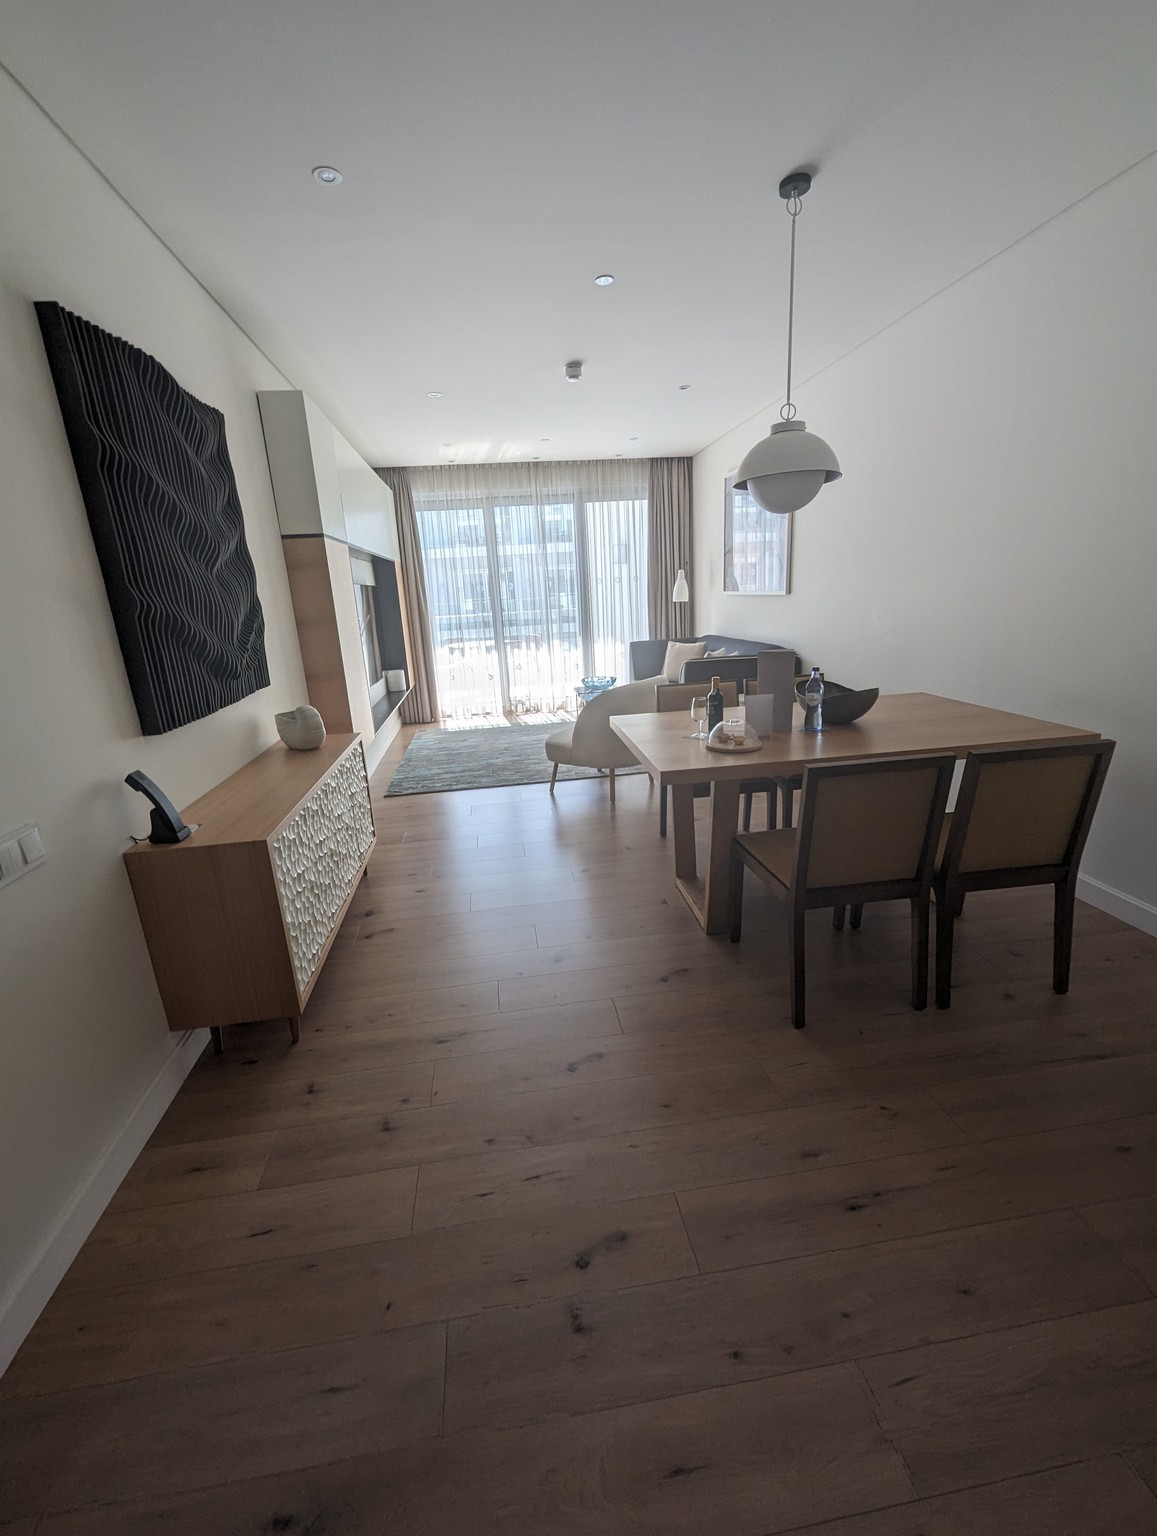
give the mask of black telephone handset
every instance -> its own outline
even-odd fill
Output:
[[[196,824],[186,824],[173,804],[157,785],[140,770],[134,770],[124,779],[126,784],[144,795],[152,802],[150,843],[175,844],[188,838],[196,829]]]

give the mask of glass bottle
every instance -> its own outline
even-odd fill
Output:
[[[823,713],[824,679],[819,667],[813,667],[804,688],[803,696],[804,712],[803,731],[808,732],[820,732],[823,728]]]
[[[723,721],[724,700],[720,685],[720,677],[712,677],[711,689],[707,695],[707,718],[706,725],[708,734]]]

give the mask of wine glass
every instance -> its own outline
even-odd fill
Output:
[[[704,739],[706,735],[704,727],[707,717],[707,701],[705,696],[696,696],[691,699],[690,711],[692,720],[695,724],[696,728],[692,735],[692,739]]]

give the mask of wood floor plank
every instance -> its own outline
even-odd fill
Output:
[[[912,1492],[901,1462],[878,1429],[868,1396],[854,1368],[838,1367],[777,1381],[748,1384],[511,1431],[483,1431],[447,1437],[293,1475],[245,1483],[191,1498],[138,1501],[110,1512],[93,1511],[48,1524],[46,1536],[206,1536],[262,1536],[274,1530],[335,1536],[461,1536],[700,1536],[711,1530],[734,1536],[766,1536],[798,1524],[803,1511],[831,1519],[907,1499]]]
[[[242,1194],[146,1209],[108,1210],[70,1268],[63,1285],[69,1290],[103,1288],[121,1284],[210,1271],[271,1258],[282,1258],[396,1236],[410,1228],[417,1169],[395,1169],[283,1189],[249,1191]]]
[[[604,997],[620,998],[662,987],[675,991],[683,987],[711,992],[719,982],[741,979],[751,971],[751,965],[733,951],[714,948],[690,949],[685,945],[675,947],[656,958],[572,971],[559,975],[504,979],[499,984],[501,1010],[510,1011],[531,1007],[536,997],[544,1004],[560,1004]],[[760,986],[757,976],[748,977],[751,987]]]
[[[510,916],[520,910],[524,913],[531,906],[551,919],[558,920],[561,915],[557,908],[568,908],[575,902],[588,903],[592,895],[571,881],[572,894],[562,887],[550,893],[529,892],[514,883],[504,888],[485,892],[472,891],[469,908],[473,912],[489,911]],[[610,909],[617,907],[630,908],[636,901],[652,899],[656,892],[657,883],[654,877],[642,876],[638,878],[621,878],[597,893],[598,899]],[[659,888],[666,888],[666,882]]]
[[[1148,1301],[903,1352],[861,1363],[875,1397],[882,1425],[903,1456],[918,1493],[936,1493],[1139,1446],[1152,1439],[1157,1423],[1157,1301]]]
[[[196,1148],[148,1144],[109,1203],[108,1211],[122,1211],[231,1195],[256,1189],[273,1143],[272,1131],[199,1141]],[[282,1020],[280,1033],[287,1034]]]
[[[1152,1291],[1157,1295],[1157,1191],[1152,1195],[1083,1207],[1080,1212],[1092,1229],[1105,1238],[1124,1259],[1144,1280]]]
[[[493,1092],[531,1092],[578,1083],[589,1083],[669,1071],[683,1071],[742,1062],[761,1063],[773,1074],[778,1064],[775,1045],[790,1055],[789,1044],[769,1041],[767,1030],[749,1028],[708,1037],[695,1033],[653,1031],[641,1036],[616,1035],[524,1045],[505,1051],[489,1053],[485,1059],[444,1058],[435,1064],[433,1103],[444,1103]]]
[[[440,989],[496,981],[502,983],[531,979],[536,983],[580,971],[656,967],[660,972],[679,966],[686,956],[687,936],[670,934],[584,944],[527,948],[466,957],[449,954],[443,957],[434,976],[425,967],[415,967],[411,972],[373,960],[366,962],[359,953],[343,969],[341,983],[330,986],[324,995],[326,1004],[347,1002],[357,998],[393,998],[435,986]],[[722,958],[728,969],[743,972],[741,958],[726,954]],[[611,993],[604,989],[598,995],[607,996]]]
[[[834,1109],[784,1110],[538,1148],[447,1161],[420,1169],[414,1230],[495,1216],[500,1213],[519,1214],[605,1198],[632,1198],[769,1175],[806,1166],[814,1167],[960,1143],[959,1132],[930,1101],[918,1094],[898,1097],[886,1104],[841,1105]]]
[[[933,1092],[936,1099],[968,1135],[981,1140],[1081,1123],[1147,1113],[1157,1102],[1157,1052],[1111,1060],[1071,1063],[992,1078],[966,1080],[936,1085]]]
[[[1130,1451],[1125,1459],[1142,1479],[1152,1494],[1157,1498],[1157,1443]]]
[[[374,1112],[387,1113],[431,1104],[433,1063],[423,1061],[361,1071],[333,1073],[318,1071],[315,1075],[290,1081],[247,1081],[230,1088],[221,1087],[209,1104],[193,1094],[178,1098],[163,1117],[150,1143],[159,1146],[302,1126]]]
[[[678,1073],[665,1073],[552,1089],[543,1092],[486,1096],[397,1113],[336,1120],[279,1133],[264,1170],[263,1188],[294,1184],[396,1166],[425,1165],[487,1153],[537,1148],[775,1108],[780,1103],[768,1076],[758,1065],[745,1064]]]
[[[776,1068],[775,1082],[786,1103],[804,1104],[848,1097],[868,1091],[888,1093],[932,1083],[986,1077],[1153,1052],[1153,1013],[1147,1006],[1106,1018],[1075,1014],[1060,1020],[1029,1020],[1018,1024],[1003,1022],[984,1028],[915,1034],[902,1039],[824,1049],[828,1042],[815,1036],[816,1050]]]
[[[847,1247],[1067,1207],[1111,1195],[1157,1194],[1157,1115],[1131,1120],[1104,1122],[977,1145],[963,1145],[722,1186],[681,1191],[677,1197],[702,1269],[713,1270]]]
[[[462,986],[432,987],[394,996],[387,991],[371,1000],[339,998],[333,1001],[324,998],[311,999],[310,1022],[315,1027],[353,1025],[364,1028],[368,1022],[379,1028],[405,1026],[475,1017],[500,1011],[497,983],[480,983]]]
[[[605,1000],[505,1014],[498,1013],[411,1027],[374,1030],[371,1018],[321,1026],[303,1020],[299,1045],[290,1045],[284,1027],[247,1026],[236,1033],[232,1048],[223,1059],[208,1049],[187,1081],[187,1093],[214,1092],[241,1077],[280,1082],[301,1081],[328,1070],[371,1071],[433,1061],[461,1054],[473,1056],[556,1040],[617,1036],[621,1033],[614,1003]]]
[[[377,1453],[439,1435],[444,1361],[444,1326],[432,1326],[242,1360],[75,1392],[0,1399],[0,1518],[71,1509],[77,1505],[117,1501],[142,1493],[169,1494],[333,1460],[340,1455]]]
[[[0,1396],[55,1392],[448,1319],[495,1307],[640,1285],[698,1273],[674,1199],[670,1197],[579,1208],[521,1222],[484,1222],[408,1235],[384,1242],[310,1252],[299,1258],[254,1262],[214,1272],[209,1285],[201,1273],[151,1280],[113,1290],[58,1293],[0,1384]],[[173,1329],[174,1317],[196,1318],[195,1327]]]
[[[783,1536],[982,1536],[999,1531],[1002,1536],[1150,1536],[1157,1527],[1157,1504],[1125,1462],[1115,1457],[1075,1465],[914,1502],[869,1514],[797,1528]]]
[[[360,965],[363,954],[381,964],[400,956],[404,962],[412,956],[416,945],[424,949],[429,937],[429,925],[419,921],[411,923],[400,920],[395,924],[370,922],[359,928],[353,957]],[[450,934],[443,932],[440,938],[458,959],[537,948],[539,944],[537,929],[533,923],[505,926],[477,932],[461,931]]]
[[[797,1371],[1079,1311],[1145,1299],[1148,1289],[1073,1213],[1059,1213],[711,1275],[697,1276],[606,1294],[498,1308],[451,1323],[447,1341],[446,1430],[519,1424],[555,1413],[587,1411]]]

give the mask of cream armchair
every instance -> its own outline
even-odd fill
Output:
[[[615,770],[634,766],[637,760],[613,731],[609,722],[612,715],[652,712],[656,711],[655,686],[660,679],[652,678],[611,688],[597,695],[585,705],[572,725],[564,727],[547,738],[545,745],[546,755],[554,766],[550,782],[550,794],[554,794],[559,765],[568,765],[601,769],[608,771],[611,803],[615,801]]]

